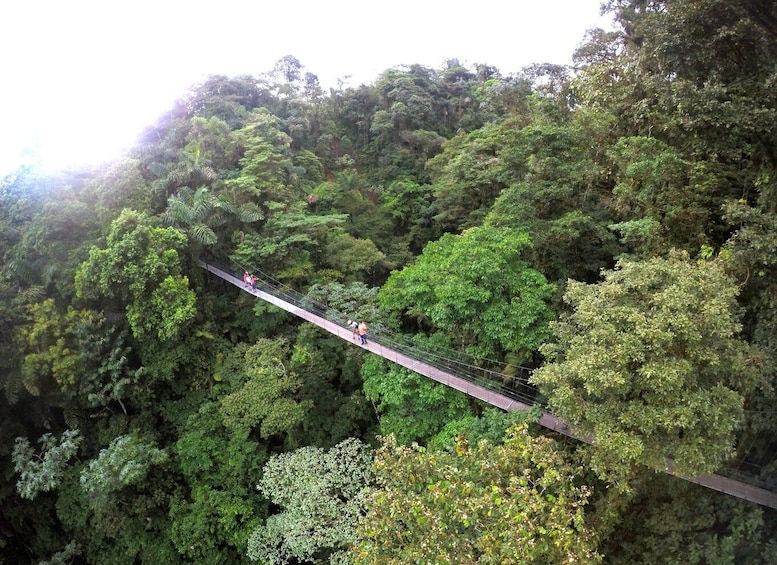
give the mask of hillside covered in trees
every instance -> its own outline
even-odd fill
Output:
[[[575,68],[538,64],[510,77],[484,63],[468,69],[452,59],[439,70],[417,65],[387,69],[372,85],[323,91],[315,75],[290,55],[262,76],[214,76],[195,86],[120,159],[94,169],[52,172],[24,166],[0,182],[0,564],[226,563],[608,563],[777,564],[777,512],[662,473],[669,457],[685,476],[722,471],[777,490],[777,8],[765,0],[608,0],[615,31],[591,30],[575,54]],[[399,332],[419,346],[457,354],[511,376],[526,368],[536,402],[597,440],[593,448],[544,431],[536,424],[537,412],[503,413],[366,352],[206,274],[197,259],[268,275],[308,298],[368,322],[372,333]]]

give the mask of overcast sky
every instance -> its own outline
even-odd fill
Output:
[[[535,62],[570,63],[572,53],[590,27],[609,27],[610,17],[599,16],[600,0],[484,0],[463,3],[452,0],[397,0],[382,2],[366,0],[286,0],[282,2],[227,0],[206,3],[201,0],[134,0],[126,3],[107,0],[7,0],[0,5],[0,72],[3,76],[0,91],[0,176],[16,165],[31,146],[49,166],[98,161],[114,157],[131,144],[142,129],[156,120],[186,89],[213,74],[257,74],[271,70],[278,58],[292,54],[328,88],[350,74],[349,86],[373,82],[379,73],[393,66],[417,63],[440,69],[446,59],[455,58],[467,66],[476,63],[491,64],[507,75]]]

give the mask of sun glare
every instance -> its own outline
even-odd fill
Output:
[[[7,26],[0,38],[0,49],[11,56],[0,58],[0,74],[6,80],[0,94],[0,177],[21,164],[37,163],[50,169],[95,164],[116,157],[133,145],[139,133],[171,107],[174,100],[210,74],[253,74],[268,71],[282,56],[293,55],[311,72],[317,74],[325,89],[338,86],[338,77],[350,75],[349,86],[373,82],[377,74],[393,66],[416,63],[438,68],[450,57],[466,64],[485,63],[494,65],[504,73],[515,72],[529,62],[565,62],[589,25],[602,25],[597,15],[599,0],[552,0],[522,5],[516,18],[496,18],[503,8],[496,0],[485,0],[474,13],[442,10],[409,0],[398,0],[391,10],[346,0],[338,11],[325,3],[305,1],[307,17],[295,22],[294,34],[284,26],[268,25],[288,17],[284,5],[260,3],[250,6],[231,0],[213,10],[178,9],[174,3],[140,1],[130,4],[113,4],[88,0],[52,3],[44,18],[39,17],[37,3],[11,2],[2,11]],[[321,39],[321,29],[370,29],[368,43],[344,56],[340,42]],[[239,12],[243,21],[268,22],[259,34],[236,32],[234,14]],[[420,42],[396,41],[396,30],[401,28],[406,36],[425,38]],[[208,29],[200,44],[193,44],[191,30]]]
[[[181,84],[158,89],[152,93],[134,92],[122,84],[105,84],[102,90],[94,89],[87,93],[81,92],[65,93],[52,105],[37,105],[39,113],[32,121],[25,115],[7,116],[3,125],[4,135],[0,136],[0,176],[7,174],[20,165],[34,165],[51,170],[87,167],[118,158],[132,147],[143,130],[154,123],[163,113],[171,108],[175,98],[184,95],[189,84]]]

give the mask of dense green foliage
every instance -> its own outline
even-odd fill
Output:
[[[63,563],[435,562],[774,563],[777,513],[656,472],[672,457],[681,472],[732,471],[771,489],[775,484],[777,313],[777,10],[763,0],[608,0],[614,29],[590,31],[575,54],[575,68],[538,64],[510,77],[483,63],[470,69],[451,59],[439,70],[416,65],[387,69],[372,85],[325,90],[291,55],[262,76],[212,76],[186,93],[122,158],[90,170],[52,172],[24,166],[0,182],[0,564]],[[544,435],[531,423],[504,434],[516,419],[532,422],[539,409],[518,416],[499,412],[340,340],[203,272],[198,258],[270,276],[306,296],[368,323],[372,332],[402,332],[417,346],[513,375],[533,371],[531,395],[597,441],[592,448]]]
[[[622,261],[595,286],[570,281],[565,297],[574,311],[553,326],[557,341],[541,347],[550,362],[533,373],[532,381],[549,392],[552,411],[595,437],[598,447],[593,466],[603,473],[630,473],[629,465],[639,462],[662,472],[666,465],[665,459],[673,456],[677,472],[691,475],[713,471],[731,456],[735,429],[742,424],[745,396],[754,389],[758,373],[751,347],[735,337],[741,328],[735,318],[735,287],[715,263],[691,263],[686,256],[671,253],[669,257],[636,262]]]
[[[458,563],[508,564],[577,562],[598,564],[601,556],[596,554],[594,536],[584,522],[584,508],[591,492],[588,486],[574,485],[574,477],[582,471],[570,464],[548,438],[532,438],[524,425],[511,429],[503,445],[495,446],[484,440],[472,448],[463,440],[456,442],[453,451],[428,451],[418,446],[400,447],[391,439],[384,442],[376,457],[376,487],[369,493],[368,511],[360,524],[363,539],[356,551],[358,563],[416,563],[428,560],[441,564]]]
[[[364,490],[370,483],[371,452],[364,443],[350,437],[328,450],[314,447],[304,447],[294,451],[274,456],[265,465],[261,481],[257,488],[283,511],[268,518],[265,525],[253,532],[248,542],[248,556],[253,560],[271,564],[281,564],[300,561],[328,561],[332,563],[342,563],[348,561],[347,550],[358,540],[356,526],[364,510]]]
[[[454,344],[479,357],[494,358],[509,352],[519,356],[522,363],[528,361],[547,335],[547,326],[553,315],[546,303],[553,294],[553,286],[548,284],[544,276],[521,260],[521,251],[530,245],[528,236],[509,229],[474,227],[460,235],[446,234],[436,241],[428,244],[424,251],[413,263],[391,277],[381,290],[378,300],[385,311],[413,316],[422,325],[454,337]]]

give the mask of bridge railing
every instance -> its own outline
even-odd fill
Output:
[[[546,411],[547,406],[533,386],[529,384],[530,369],[523,367],[516,367],[518,374],[512,375],[486,368],[477,366],[474,360],[460,352],[441,348],[434,350],[420,346],[412,341],[406,336],[391,331],[375,323],[371,323],[370,341],[415,359],[422,360],[426,364],[530,406],[536,405]],[[347,327],[348,315],[313,299],[285,285],[257,269],[246,269],[257,277],[256,288],[276,298],[342,327]],[[765,473],[762,466],[750,464],[742,460],[730,462],[718,471],[718,475],[769,491],[777,491],[777,482],[770,473]],[[240,276],[235,269],[209,260],[207,264],[226,272],[239,280]]]
[[[416,359],[422,359],[426,364],[528,405],[542,404],[536,389],[529,383],[530,369],[517,366],[510,367],[516,374],[509,374],[476,365],[474,360],[461,352],[442,348],[431,349],[412,342],[405,336],[392,331],[378,323],[370,323],[370,341]],[[206,263],[239,279],[242,272],[247,271],[256,277],[256,288],[278,299],[311,313],[332,323],[345,327],[348,319],[348,314],[321,303],[285,285],[258,269],[235,268],[213,261]]]

